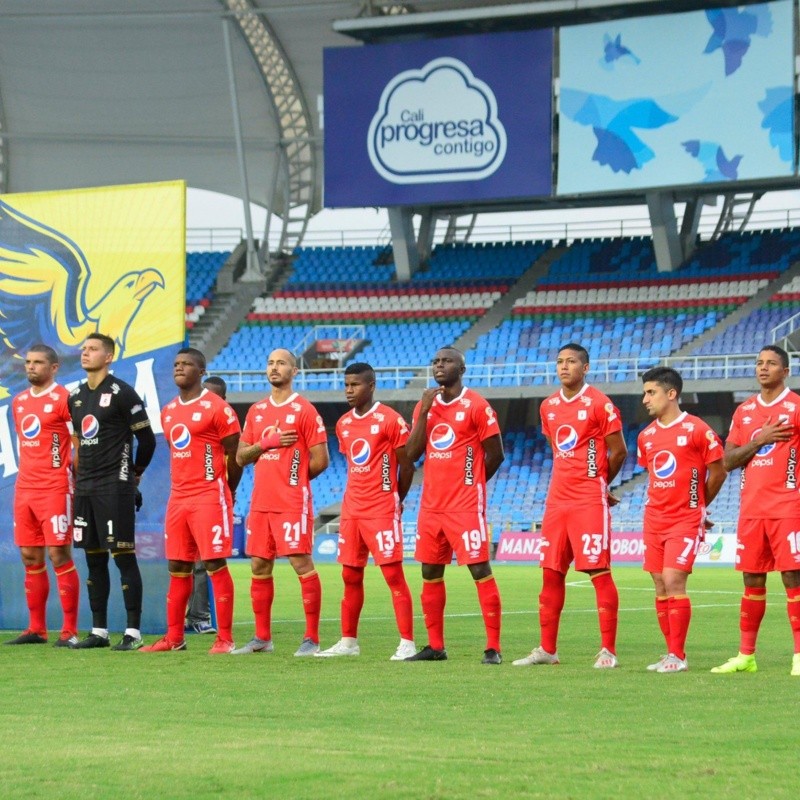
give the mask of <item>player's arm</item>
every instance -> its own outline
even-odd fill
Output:
[[[327,442],[323,442],[313,446],[309,450],[309,468],[308,472],[309,480],[314,479],[324,471],[329,466],[329,456]]]
[[[727,477],[727,473],[722,458],[709,464],[707,468],[707,472],[705,484],[705,500],[706,506],[710,505],[719,492]]]
[[[133,433],[136,439],[136,451],[133,463],[133,469],[136,479],[137,484],[142,475],[151,461],[156,447],[156,437],[149,423],[134,426]]]
[[[504,460],[504,452],[501,434],[497,433],[481,441],[485,456],[485,477],[486,481],[492,478]]]
[[[240,438],[237,447],[235,459],[238,465],[242,467],[256,462],[265,451],[272,449],[288,447],[296,443],[298,439],[297,431],[293,429],[285,431],[275,430],[261,438],[258,443],[252,444]]]
[[[79,439],[76,433],[73,432],[71,435],[72,447],[72,465],[73,475],[77,475],[78,471],[79,455]]]
[[[621,431],[617,431],[607,435],[605,439],[608,455],[608,476],[607,481],[609,487],[621,469],[627,455],[627,448],[624,437]],[[616,505],[620,500],[609,489],[607,493],[609,505]]]
[[[423,392],[415,422],[405,446],[407,455],[412,462],[416,462],[425,451],[426,443],[427,419],[428,414],[431,408],[435,397],[443,391],[441,387],[429,388]]]
[[[743,445],[737,446],[730,441],[726,442],[724,452],[724,467],[729,472],[746,465],[764,445],[787,441],[793,436],[793,426],[791,422],[778,420],[773,423],[770,417],[764,424],[756,437]]]
[[[227,436],[222,439],[221,443],[224,449],[227,478],[227,483],[232,494],[235,494],[237,488],[241,478],[243,469],[237,460],[237,452],[240,436],[238,432]]]
[[[415,470],[414,462],[410,458],[406,450],[406,446],[401,446],[395,450],[398,468],[398,493],[401,504],[407,495],[412,483]]]

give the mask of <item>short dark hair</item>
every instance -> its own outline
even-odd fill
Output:
[[[671,367],[663,366],[656,366],[646,371],[642,376],[642,383],[655,382],[667,390],[672,389],[676,390],[677,396],[680,397],[683,386],[683,380],[678,371]]]
[[[465,354],[458,348],[452,345],[446,345],[438,348],[437,352],[444,350],[449,350],[457,353],[460,357],[462,363],[465,367],[466,363]]]
[[[60,359],[58,353],[51,347],[42,343],[37,343],[28,348],[27,352],[32,352],[41,353],[45,355],[47,361],[51,364],[60,364]]]
[[[113,338],[109,336],[96,331],[85,336],[87,340],[91,339],[96,340],[101,342],[105,350],[113,355],[116,349],[115,343]]]
[[[214,386],[219,387],[221,396],[224,399],[226,399],[227,391],[227,385],[226,381],[222,378],[218,376],[210,376],[203,381],[203,385],[206,386],[210,384]]]
[[[790,363],[787,351],[775,344],[769,344],[764,346],[763,346],[759,352],[770,351],[776,353],[780,357],[783,368],[789,368]]]
[[[183,354],[190,355],[201,369],[205,370],[206,366],[206,357],[200,350],[190,347],[184,347],[179,350],[177,354]]]
[[[363,375],[371,372],[371,379],[375,380],[375,375],[373,367],[369,363],[363,362],[356,362],[348,365],[344,371],[344,375]]]
[[[561,346],[558,351],[559,353],[565,350],[570,350],[579,354],[581,362],[587,365],[590,361],[589,352],[581,345],[572,341]]]

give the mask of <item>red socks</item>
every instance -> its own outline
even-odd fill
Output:
[[[665,641],[665,646],[668,653],[671,652],[670,647],[670,622],[668,612],[668,597],[655,596],[655,605],[658,623]]]
[[[182,642],[184,638],[184,630],[185,618],[188,602],[192,591],[193,581],[191,573],[171,573],[167,596],[167,606],[166,610],[167,624],[167,639],[175,643]]]
[[[411,592],[406,580],[401,561],[380,566],[385,580],[391,592],[394,611],[400,637],[413,642],[413,605]]]
[[[787,611],[792,632],[794,644],[794,653],[800,653],[800,588],[786,588],[787,600]]]
[[[342,576],[344,584],[344,593],[341,605],[341,620],[342,636],[356,639],[360,615],[364,604],[364,569],[350,566],[342,565]]]
[[[766,608],[766,587],[761,588],[745,588],[740,607],[740,652],[747,655],[755,653],[757,636]]]
[[[255,637],[263,641],[271,641],[271,611],[274,598],[274,581],[272,576],[263,578],[252,575],[250,593],[255,622]]]
[[[494,576],[489,576],[475,582],[486,631],[487,639],[486,649],[493,649],[500,652],[501,612],[501,600],[499,592]]]
[[[221,568],[208,574],[212,585],[216,614],[218,638],[227,641],[233,641],[232,629],[234,604],[234,584],[227,564]]]
[[[691,618],[691,605],[689,597],[685,595],[667,597],[668,607],[669,632],[668,651],[681,659],[685,659],[685,645]]]
[[[553,654],[557,652],[557,640],[561,613],[563,609],[565,598],[565,576],[557,571],[547,568],[543,568],[543,586],[539,596],[539,616],[541,636],[541,647],[547,652]]]
[[[63,630],[75,635],[78,630],[78,613],[80,590],[80,580],[73,561],[69,560],[54,570],[63,614]]]
[[[43,561],[42,563],[25,567],[24,590],[25,588],[27,606],[29,611],[29,629],[46,637],[47,633],[46,612],[46,607],[49,590],[49,578],[46,565]]]
[[[435,650],[444,650],[444,611],[446,604],[446,589],[443,577],[432,581],[423,580],[421,603],[426,627],[428,634],[428,645]]]
[[[319,625],[321,606],[321,585],[317,571],[313,569],[311,572],[298,576],[300,582],[302,599],[306,621],[306,628],[303,638],[308,638],[317,643],[319,642]]]
[[[616,638],[618,622],[619,596],[613,578],[610,572],[603,572],[592,576],[592,582],[595,590],[599,624],[601,636],[601,647],[607,649],[612,653],[616,653]]]

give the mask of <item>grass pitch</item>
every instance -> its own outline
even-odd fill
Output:
[[[0,795],[4,798],[425,798],[727,798],[755,794],[772,800],[796,797],[800,679],[789,677],[792,648],[780,579],[772,575],[756,674],[710,675],[709,669],[737,652],[740,578],[732,569],[701,569],[689,580],[694,612],[688,647],[689,673],[656,676],[644,668],[664,652],[657,626],[649,577],[634,567],[615,569],[621,600],[618,670],[598,672],[591,667],[599,646],[593,589],[581,574],[570,573],[559,647],[561,666],[517,668],[510,661],[528,653],[537,638],[536,598],[541,584],[540,570],[531,566],[499,566],[495,569],[504,604],[504,664],[496,668],[479,664],[485,640],[475,590],[466,569],[448,568],[447,663],[389,663],[398,640],[387,589],[377,569],[368,568],[359,658],[293,658],[303,632],[298,582],[286,563],[276,568],[275,654],[238,657],[206,655],[214,637],[191,635],[187,652],[155,654],[60,650],[47,646],[0,647]],[[339,639],[338,609],[342,591],[338,566],[323,565],[323,648]],[[236,638],[240,645],[253,635],[247,563],[232,564],[237,591]],[[419,569],[411,564],[406,570],[419,612]],[[416,618],[416,643],[427,642],[422,619]]]

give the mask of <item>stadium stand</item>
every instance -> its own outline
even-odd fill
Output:
[[[186,329],[192,328],[213,300],[213,291],[217,275],[229,256],[230,252],[214,252],[205,251],[187,253],[186,262]]]

